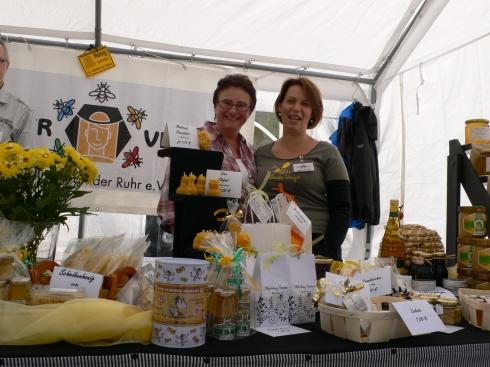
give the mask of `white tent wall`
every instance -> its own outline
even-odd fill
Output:
[[[405,71],[391,81],[385,91],[381,102],[379,115],[381,131],[379,156],[381,193],[381,223],[386,223],[388,216],[388,199],[404,197],[404,223],[415,223],[422,224],[437,231],[446,245],[446,216],[447,160],[449,139],[458,139],[464,144],[464,122],[468,119],[490,116],[490,73],[486,67],[490,62],[490,38],[489,36],[450,53]],[[373,240],[374,247],[373,254],[377,253],[383,232],[382,225],[375,229]],[[461,205],[468,204],[468,200],[462,189]],[[405,161],[403,162],[401,153],[404,146]]]

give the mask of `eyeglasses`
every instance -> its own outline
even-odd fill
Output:
[[[6,59],[0,58],[0,64],[6,63],[10,62]]]
[[[250,106],[243,102],[241,102],[233,103],[233,101],[226,99],[218,101],[218,105],[225,110],[230,110],[234,105],[236,109],[236,110],[241,112],[245,112],[249,111],[250,107]]]

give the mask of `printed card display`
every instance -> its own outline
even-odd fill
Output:
[[[315,315],[316,311],[314,307],[313,299],[316,289],[316,278],[314,256],[313,254],[302,254],[299,256],[288,256],[290,292],[289,297],[289,324],[309,323],[315,321]]]
[[[164,148],[173,147],[177,147],[195,149],[199,149],[199,145],[196,127],[188,125],[177,123],[167,123],[164,132],[161,142],[161,147]]]
[[[227,171],[217,170],[206,170],[206,177],[205,192],[208,196],[209,182],[212,179],[218,179],[220,183],[220,191],[222,197],[235,198],[241,198],[242,178],[242,173],[240,172]]]
[[[289,272],[287,255],[279,255],[271,253],[265,253],[257,256],[253,279],[258,286],[256,290],[252,289],[251,326],[255,328],[260,327],[273,327],[289,325],[289,306],[288,302],[289,296]]]
[[[247,206],[254,215],[258,218],[259,222],[264,223],[268,223],[272,218],[273,220],[274,213],[262,195],[253,195],[253,193],[247,198]]]
[[[348,277],[343,276],[334,274],[327,271],[325,275],[326,282],[326,286],[324,290],[324,295],[322,299],[325,303],[334,305],[344,307],[343,300],[342,300],[344,285]],[[366,284],[360,291],[360,295],[364,298],[370,299],[370,289]]]
[[[256,330],[272,337],[277,337],[298,334],[311,332],[309,330],[303,329],[295,326],[289,325],[284,325],[286,326],[270,327],[260,327],[256,328]]]
[[[283,223],[287,222],[287,217],[286,213],[289,206],[289,203],[286,197],[283,193],[279,193],[279,194],[274,197],[274,198],[270,200],[270,203],[278,222]]]
[[[302,245],[303,252],[308,253],[312,253],[312,228],[311,221],[304,213],[295,202],[290,202],[287,209],[286,214],[286,223],[290,224],[292,228],[293,243]]]
[[[447,329],[430,304],[427,301],[418,300],[414,301],[409,301],[397,302],[390,304],[390,307],[394,307],[413,336],[418,335],[441,331],[443,332]]]
[[[103,280],[103,275],[84,271],[56,266],[53,271],[50,284],[50,288],[73,289],[84,291],[87,298],[98,298]]]
[[[391,266],[385,266],[384,268],[372,270],[367,272],[363,273],[356,274],[352,279],[362,281],[369,286],[371,296],[375,296],[386,295],[392,293],[391,280],[391,275],[392,271]]]

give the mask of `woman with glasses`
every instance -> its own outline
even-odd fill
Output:
[[[240,129],[245,123],[256,106],[256,90],[249,78],[245,75],[239,74],[230,74],[219,80],[213,95],[213,100],[215,115],[215,122],[207,121],[199,130],[205,130],[210,134],[211,138],[210,150],[224,152],[224,157],[221,170],[242,172],[243,178],[241,204],[247,195],[246,183],[255,185],[256,175],[256,169],[254,159],[254,151],[252,147],[240,133]],[[173,202],[168,200],[168,172],[167,172],[157,210],[163,228],[173,233],[174,219],[174,207]]]
[[[261,183],[268,171],[272,173],[264,189],[271,199],[281,191],[294,200],[312,222],[313,239],[324,234],[324,239],[313,247],[314,253],[341,261],[341,246],[347,233],[351,205],[348,174],[343,161],[336,147],[327,142],[315,140],[307,134],[307,130],[315,127],[321,121],[323,110],[322,98],[318,87],[307,78],[301,77],[286,80],[283,84],[274,106],[276,115],[283,126],[283,136],[276,141],[258,148],[255,157],[257,168],[257,182]]]

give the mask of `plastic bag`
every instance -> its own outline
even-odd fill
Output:
[[[150,343],[152,328],[152,311],[142,311],[137,307],[110,300],[100,299],[78,299],[59,304],[53,304],[34,306],[28,306],[0,300],[0,345],[30,345],[54,343],[63,340],[74,344],[100,346],[124,343],[139,343],[146,344]]]
[[[23,222],[16,221],[12,221],[2,217],[0,217],[0,256],[11,256],[13,259],[13,272],[12,277],[30,277],[28,269],[20,258],[20,249],[29,241],[34,237],[34,231],[33,227]]]
[[[147,264],[129,280],[126,284],[118,293],[117,300],[127,304],[131,304],[139,307],[144,310],[151,310],[153,306],[154,284],[154,273],[155,269],[153,264]]]
[[[107,237],[96,237],[77,240],[71,243],[67,248],[63,257],[62,266],[69,268],[81,270],[106,275],[110,274],[120,268],[125,267],[132,267],[137,270],[142,266],[143,257],[148,245],[145,237],[140,237],[133,239],[122,234],[117,236]]]

